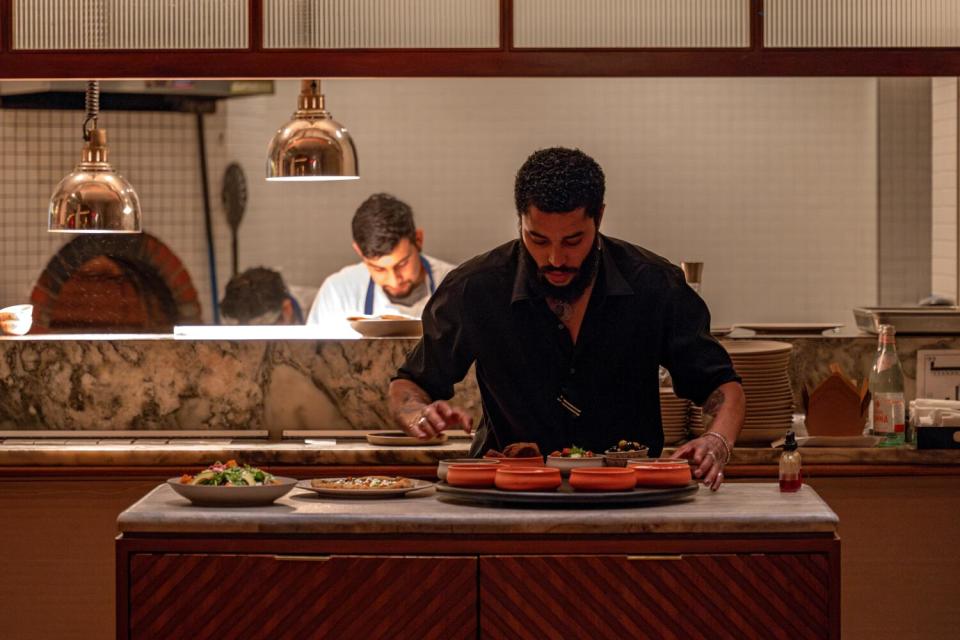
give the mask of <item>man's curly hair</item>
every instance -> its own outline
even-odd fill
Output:
[[[605,184],[604,174],[598,163],[578,149],[569,149],[561,147],[540,149],[529,156],[517,173],[515,184],[515,199],[518,215],[525,215],[531,205],[546,213],[565,213],[584,206],[587,217],[594,218],[599,216],[604,202]]]

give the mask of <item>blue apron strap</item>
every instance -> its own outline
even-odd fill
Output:
[[[364,315],[373,315],[374,295],[375,285],[372,278],[368,282],[365,299],[364,310]],[[420,261],[422,266],[427,276],[430,295],[432,296],[435,292],[436,287],[432,268],[427,260],[421,254]]]
[[[288,294],[288,299],[291,302],[294,316],[294,322],[297,324],[304,324],[305,322],[303,314],[302,309],[298,301],[293,296]]]
[[[427,260],[426,260],[421,253],[420,259],[422,266],[427,274],[429,286],[429,292],[431,296],[435,293],[436,288],[432,268]]]
[[[375,285],[371,277],[369,280],[365,298],[364,310],[364,314],[369,316],[373,315],[374,297],[374,291]]]

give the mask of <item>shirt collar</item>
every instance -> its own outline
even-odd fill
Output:
[[[635,292],[625,278],[607,249],[607,239],[600,233],[601,267],[594,289],[602,295],[633,295]],[[517,267],[512,290],[511,303],[528,299],[539,298],[543,296],[534,285],[536,273],[531,273],[526,260],[524,258],[522,240],[517,240]]]

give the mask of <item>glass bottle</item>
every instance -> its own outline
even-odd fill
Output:
[[[868,423],[869,434],[883,437],[879,446],[901,446],[905,440],[904,374],[896,350],[894,325],[880,325],[877,354],[869,378],[869,388],[871,395]]]
[[[787,433],[779,463],[779,484],[781,492],[798,492],[802,485],[801,457],[798,449],[794,431],[788,431]]]

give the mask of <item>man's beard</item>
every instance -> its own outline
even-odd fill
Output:
[[[601,255],[599,245],[596,241],[590,252],[584,259],[579,268],[567,267],[539,267],[521,240],[521,246],[523,250],[523,257],[529,272],[537,274],[534,283],[536,290],[548,297],[565,302],[571,303],[580,298],[593,281],[599,269]],[[546,274],[551,272],[562,273],[575,273],[573,278],[567,285],[559,286],[551,284],[546,278]]]

